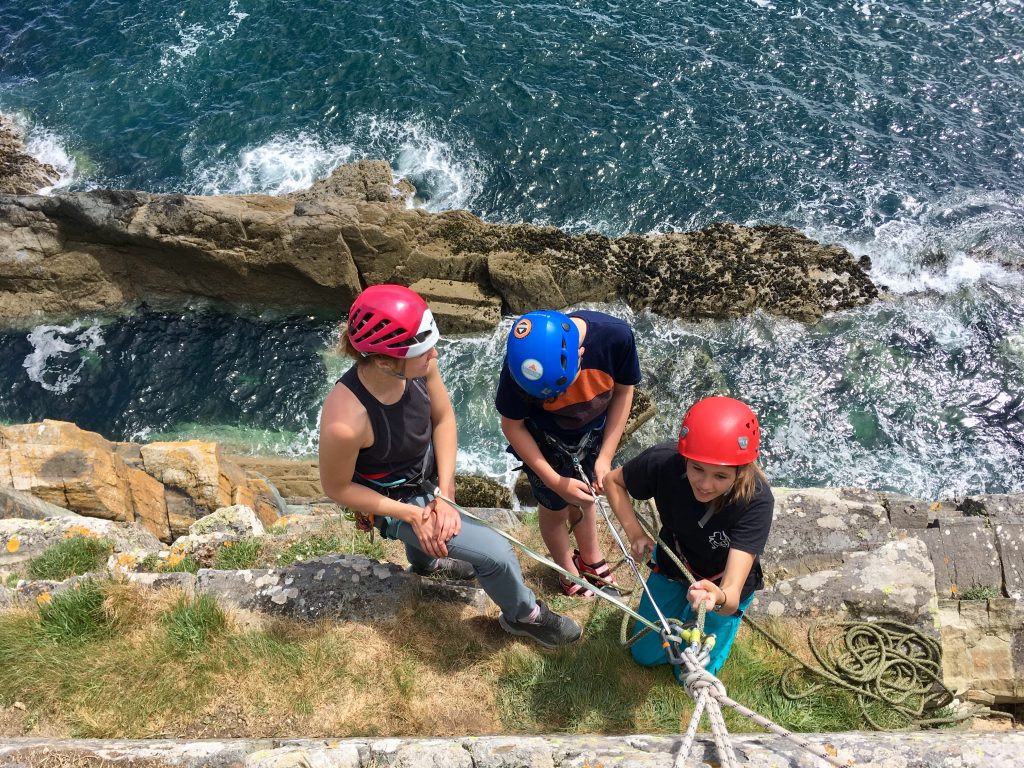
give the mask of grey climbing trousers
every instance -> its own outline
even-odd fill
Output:
[[[509,542],[487,526],[461,515],[461,531],[447,542],[448,556],[468,562],[473,566],[482,589],[498,605],[507,620],[520,621],[530,616],[536,604],[536,596],[524,583],[519,562]],[[410,524],[386,516],[378,529],[385,538],[399,540],[404,543],[408,560],[415,567],[429,570],[434,563],[434,558],[421,550],[419,540]],[[425,506],[433,496],[419,495],[405,499],[405,503]]]

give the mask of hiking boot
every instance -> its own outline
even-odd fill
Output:
[[[418,575],[434,579],[464,581],[473,580],[477,577],[474,567],[466,561],[448,557],[434,559],[431,567],[412,566],[411,570]]]
[[[504,630],[511,634],[530,638],[546,648],[554,648],[570,644],[578,640],[582,634],[582,629],[575,621],[568,617],[551,611],[543,601],[538,601],[539,611],[537,617],[533,622],[525,621],[510,621],[503,614],[499,616],[499,623]]]

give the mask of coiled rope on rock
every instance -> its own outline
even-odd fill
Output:
[[[727,705],[767,730],[789,740],[838,768],[847,768],[850,764],[834,757],[817,745],[743,706],[728,697],[724,686],[718,678],[705,670],[714,644],[714,636],[703,635],[706,606],[698,608],[697,626],[693,629],[680,629],[682,623],[674,619],[666,619],[656,607],[661,624],[660,628],[623,602],[598,589],[594,594],[615,605],[626,614],[624,622],[631,616],[645,627],[629,643],[633,642],[649,630],[661,634],[663,647],[679,681],[696,704],[672,768],[685,768],[698,726],[703,716],[707,715],[722,768],[738,768],[737,759],[731,744],[721,708]],[[584,587],[590,585],[532,549],[522,542],[460,506],[436,488],[433,495],[467,517],[487,526],[534,559]],[[646,586],[628,549],[622,542],[613,526],[603,498],[594,495],[627,561],[646,590]]]
[[[804,699],[832,685],[853,693],[863,719],[876,731],[899,731],[929,726],[952,725],[982,714],[1006,716],[981,705],[964,708],[953,714],[943,715],[936,714],[953,703],[954,695],[942,682],[941,646],[935,639],[906,624],[894,620],[852,621],[826,625],[822,620],[815,620],[807,630],[807,644],[819,667],[812,666],[795,654],[758,622],[744,613],[743,621],[796,663],[781,676],[780,687],[783,696],[792,701]],[[636,515],[640,524],[691,583],[697,581],[673,551],[660,540],[653,524],[641,514]],[[880,704],[903,720],[903,724],[894,726],[880,724],[870,711],[873,704]],[[624,615],[619,640],[628,647],[650,630],[643,628],[628,640],[628,617]],[[825,626],[842,630],[823,643],[818,635]],[[820,678],[817,682],[802,685],[796,681],[804,673]],[[697,614],[697,627],[703,632],[704,604]],[[657,511],[654,501],[647,501],[652,520]]]

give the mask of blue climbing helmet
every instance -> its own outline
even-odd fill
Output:
[[[523,315],[513,325],[507,340],[507,362],[514,381],[530,396],[541,399],[554,397],[564,392],[575,378],[579,369],[579,330],[568,316],[560,312],[548,310],[536,310]]]

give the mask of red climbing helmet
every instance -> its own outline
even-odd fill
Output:
[[[758,457],[760,441],[760,429],[756,415],[744,402],[728,397],[715,396],[703,399],[692,405],[684,417],[680,431],[677,449],[680,454],[694,461],[718,465],[739,466],[752,462]]]
[[[383,284],[369,287],[360,293],[351,306],[348,319],[347,333],[352,346],[363,355],[380,354],[396,358],[406,358],[419,356],[434,347],[439,339],[439,333],[432,315],[425,301],[416,293],[407,287],[391,284]]]

